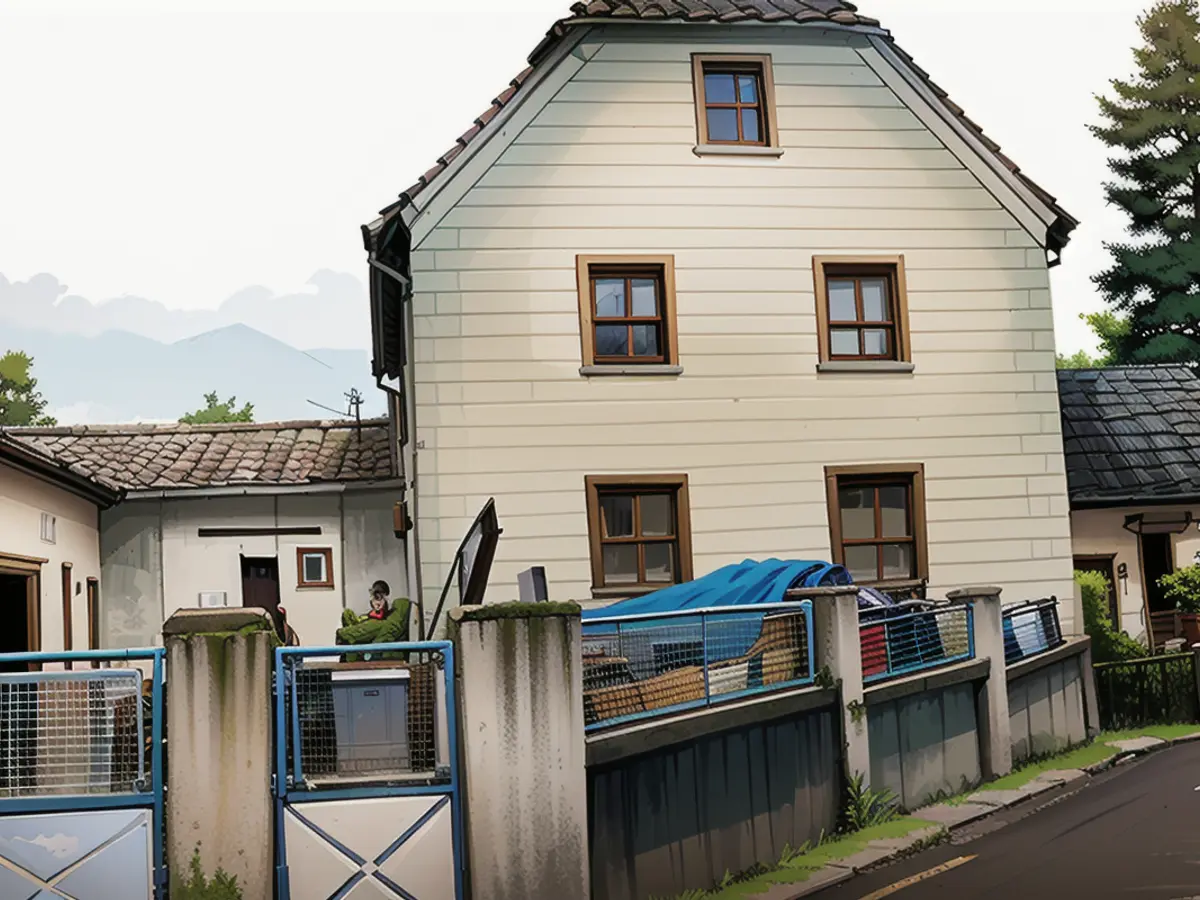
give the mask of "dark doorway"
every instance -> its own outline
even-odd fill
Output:
[[[1108,584],[1108,608],[1111,622],[1120,630],[1121,625],[1115,567],[1115,556],[1078,556],[1074,558],[1073,568],[1077,571],[1102,574]]]
[[[0,653],[16,653],[27,652],[31,650],[29,638],[30,633],[29,606],[30,582],[37,580],[29,576],[0,573]],[[28,671],[30,667],[28,664],[0,663],[0,672]]]
[[[282,625],[279,611],[280,595],[279,567],[277,558],[257,558],[241,557],[243,607],[257,607],[268,611],[274,622],[277,632],[282,633]]]
[[[1165,598],[1163,589],[1159,584],[1159,579],[1174,572],[1172,539],[1170,534],[1140,534],[1139,538],[1143,579],[1146,595],[1147,610],[1151,614],[1173,610],[1173,604]]]

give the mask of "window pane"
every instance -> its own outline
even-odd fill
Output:
[[[839,507],[841,512],[842,538],[848,540],[868,540],[876,537],[875,528],[874,489],[870,487],[841,487],[839,491]]]
[[[320,583],[326,581],[325,564],[325,558],[323,554],[306,554],[304,557],[304,581],[307,583]]]
[[[737,109],[719,109],[707,109],[708,135],[710,141],[736,142],[738,140]]]
[[[624,325],[596,325],[596,356],[628,356],[628,328]]]
[[[883,546],[883,578],[887,580],[910,579],[915,577],[915,558],[912,544],[892,544]]]
[[[604,545],[602,552],[602,564],[605,584],[629,584],[638,582],[637,545],[633,544]]]
[[[644,544],[644,553],[646,572],[646,581],[650,583],[675,583],[674,552],[673,544],[668,543]]]
[[[861,286],[863,301],[863,320],[873,322],[890,321],[887,299],[887,284],[885,279],[878,278],[861,279]]]
[[[742,140],[749,142],[756,142],[760,140],[759,117],[757,108],[741,109],[742,133]]]
[[[654,325],[634,325],[632,329],[634,338],[634,356],[646,356],[655,357],[660,355],[658,336],[658,327]]]
[[[634,501],[632,495],[604,495],[600,497],[603,526],[603,536],[608,537],[628,537],[634,535],[633,511]]]
[[[864,355],[871,356],[885,356],[889,355],[888,331],[881,329],[865,329],[862,333],[863,337]]]
[[[856,356],[860,355],[858,331],[853,329],[833,329],[831,333],[831,354],[835,356]]]
[[[739,99],[741,103],[758,103],[757,82],[757,77],[753,75],[738,75]]]
[[[596,310],[596,317],[622,317],[626,316],[625,307],[625,283],[623,279],[596,279],[595,284]]]
[[[735,103],[734,76],[730,74],[706,74],[704,79],[705,87],[705,99],[707,104],[722,103]]]
[[[855,582],[879,580],[877,549],[875,545],[859,546],[848,546],[844,548],[845,565]]]
[[[830,322],[846,322],[857,321],[857,315],[855,295],[855,282],[847,280],[829,280],[827,284],[830,312]]]
[[[673,513],[673,505],[671,496],[664,494],[649,494],[640,496],[641,528],[641,535],[646,536],[666,536],[674,534]]]
[[[900,484],[895,486],[883,486],[878,489],[879,501],[881,510],[882,528],[881,537],[910,537],[908,507],[908,489]]]
[[[658,315],[656,283],[654,279],[639,279],[631,280],[632,294],[632,315],[638,317]]]

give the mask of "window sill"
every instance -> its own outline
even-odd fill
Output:
[[[591,588],[591,595],[593,599],[624,599],[642,596],[672,586],[672,584],[664,584],[658,587],[642,586],[634,586],[626,588],[615,587]]]
[[[780,147],[748,146],[715,144],[698,144],[693,149],[693,153],[698,156],[733,156],[771,158],[778,158],[783,155],[784,149]]]
[[[331,590],[335,589],[335,585],[331,583],[302,583],[297,585],[297,590]]]
[[[683,367],[674,365],[586,365],[579,368],[580,376],[588,377],[601,376],[680,376],[683,372]]]
[[[910,362],[883,360],[834,360],[819,363],[817,367],[818,373],[861,373],[884,374],[912,374],[915,370],[915,365]]]

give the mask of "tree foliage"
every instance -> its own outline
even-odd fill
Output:
[[[215,391],[204,395],[205,406],[196,411],[182,416],[179,421],[186,424],[250,423],[254,421],[253,414],[254,406],[248,402],[240,409],[236,408],[236,397],[231,397],[225,402],[219,402],[218,395]]]
[[[0,359],[0,426],[51,426],[57,424],[55,419],[44,414],[47,402],[37,390],[37,380],[32,376],[33,358],[20,351],[7,351]]]
[[[1070,356],[1058,355],[1057,360],[1057,369],[1078,369],[1110,366],[1119,364],[1121,342],[1127,338],[1129,333],[1129,320],[1109,311],[1102,311],[1088,314],[1081,314],[1080,318],[1088,324],[1099,339],[1100,351],[1099,356],[1093,357],[1086,351],[1081,350]]]
[[[1108,165],[1117,179],[1105,185],[1106,198],[1128,216],[1130,241],[1106,244],[1113,266],[1093,278],[1112,307],[1127,316],[1130,329],[1117,343],[1117,363],[1200,362],[1200,152],[1200,13],[1197,0],[1159,0],[1138,22],[1144,44],[1133,51],[1137,70],[1132,80],[1111,80],[1112,97],[1097,97],[1105,123],[1091,128],[1095,135],[1116,153]]]

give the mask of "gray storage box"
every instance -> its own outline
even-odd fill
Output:
[[[342,776],[376,776],[408,774],[411,770],[408,731],[409,670],[396,668],[353,671],[333,671],[332,676],[332,690],[337,746],[337,775]]]

